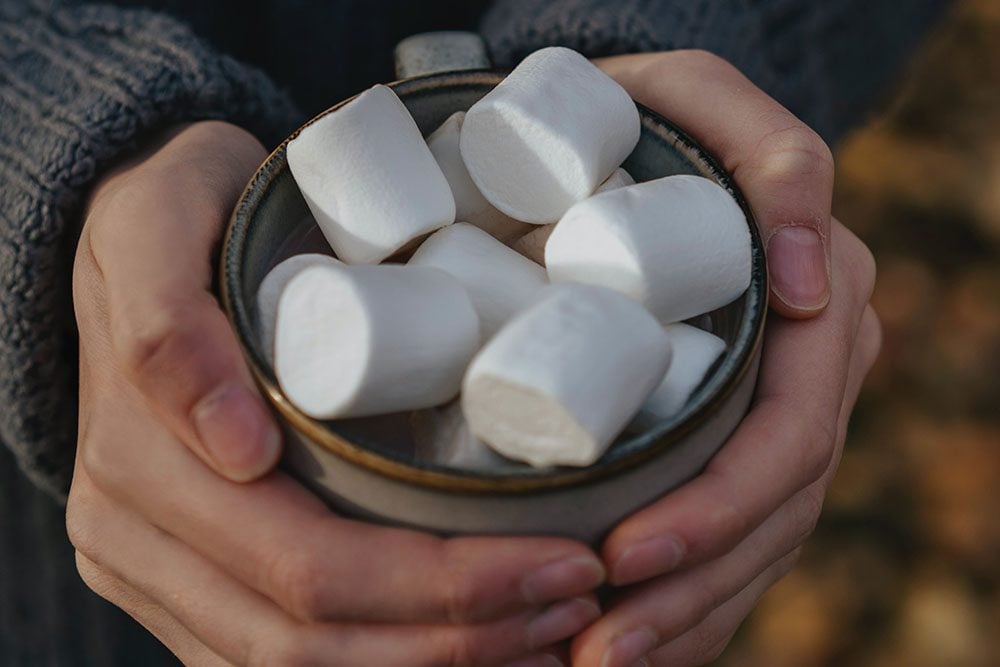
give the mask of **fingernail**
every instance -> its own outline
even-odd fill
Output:
[[[825,249],[819,234],[813,228],[802,226],[790,226],[779,229],[770,239],[767,247],[768,263],[773,289],[777,296],[789,306],[803,310],[817,310],[825,306],[830,297],[829,278]]]
[[[521,583],[522,595],[529,604],[541,604],[577,595],[591,590],[604,581],[605,575],[603,565],[594,556],[577,556],[547,564],[527,575]]]
[[[571,600],[555,603],[530,622],[526,629],[526,642],[528,647],[533,650],[545,647],[573,636],[583,630],[600,617],[601,612],[597,604],[587,598],[577,598]]]
[[[255,478],[270,468],[277,456],[281,441],[280,433],[248,388],[238,383],[229,383],[220,387],[201,400],[192,411],[192,416],[198,436],[208,454],[218,466],[221,472],[234,481],[247,481]]]
[[[550,654],[537,654],[520,659],[505,665],[505,667],[564,667],[564,663],[555,656]]]
[[[615,639],[604,655],[600,667],[631,667],[635,665],[649,665],[646,657],[657,645],[658,641],[655,632],[648,628],[641,628],[622,635]]]
[[[616,585],[630,584],[664,574],[673,570],[680,564],[685,554],[685,548],[682,542],[674,536],[665,535],[652,538],[626,548],[611,569],[611,580]]]

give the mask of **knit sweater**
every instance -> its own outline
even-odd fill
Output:
[[[525,0],[474,1],[345,0],[326,2],[299,0],[120,0],[102,5],[55,0],[0,0],[0,439],[14,457],[0,451],[0,604],[0,659],[5,664],[62,664],[66,655],[73,664],[119,662],[120,654],[99,643],[76,654],[65,646],[48,650],[44,634],[27,654],[6,652],[29,632],[32,615],[44,614],[31,601],[46,597],[80,599],[56,506],[43,507],[42,496],[14,477],[11,460],[51,497],[65,497],[75,451],[77,404],[77,342],[70,293],[71,265],[85,198],[100,174],[153,132],[175,123],[215,117],[243,125],[271,147],[304,119],[365,86],[391,79],[391,47],[409,33],[438,29],[480,29],[498,66],[511,66],[532,50],[551,44],[570,46],[590,56],[682,48],[701,48],[718,53],[833,142],[873,104],[925,28],[939,15],[947,0],[909,0],[904,11],[892,0]],[[94,620],[90,642],[107,628]]]
[[[390,78],[391,43],[414,30],[474,26],[484,3],[447,0],[431,3],[355,0],[326,3],[163,0],[153,3],[187,22],[143,9],[41,0],[0,0],[0,347],[0,438],[34,481],[58,497],[66,492],[73,458],[76,420],[76,341],[70,299],[71,262],[85,194],[103,169],[153,130],[182,121],[219,117],[247,127],[270,146],[303,119],[294,102],[311,114],[366,85]],[[866,109],[922,30],[937,14],[945,0],[910,0],[904,14],[892,0],[843,0],[823,3],[804,0],[505,0],[495,3],[482,19],[482,29],[498,65],[509,66],[534,49],[553,44],[568,45],[590,56],[680,48],[703,48],[720,54],[833,142]],[[215,44],[267,71],[272,77],[217,50]]]

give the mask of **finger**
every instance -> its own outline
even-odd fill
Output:
[[[730,553],[706,565],[655,580],[636,589],[617,604],[578,643],[582,656],[592,658],[600,654],[612,664],[618,664],[617,652],[627,657],[636,652],[647,653],[650,643],[672,643],[693,632],[698,636],[697,628],[707,629],[716,627],[708,621],[717,614],[716,609],[732,608],[731,600],[744,598],[748,589],[752,589],[762,581],[760,573],[775,571],[775,563],[787,562],[789,553],[797,550],[814,530],[829,482],[835,472],[838,453],[823,476],[795,495],[772,515],[753,533]],[[838,421],[837,450],[842,447],[849,416],[857,397],[864,376],[871,367],[878,349],[879,333],[877,318],[869,305],[865,310],[855,334],[845,394]],[[717,646],[717,642],[700,641],[698,656]],[[605,648],[620,639],[621,645]]]
[[[780,560],[762,573],[748,586],[712,612],[699,624],[679,637],[657,649],[648,657],[649,667],[691,667],[710,664],[720,657],[739,627],[766,591],[792,569],[799,554],[793,553]]]
[[[849,420],[860,394],[864,380],[876,360],[881,347],[882,335],[881,325],[877,315],[869,304],[865,309],[858,327],[848,371],[845,394],[839,415],[835,448],[831,463],[825,473],[816,484],[821,485],[825,492],[837,471],[846,439]]]
[[[153,417],[141,418],[143,406],[95,400],[90,429],[84,434],[83,463],[96,485],[210,559],[299,618],[407,622],[471,622],[497,618],[517,610],[585,594],[604,581],[603,567],[594,552],[576,541],[553,538],[457,538],[445,540],[417,531],[382,527],[345,519],[330,512],[316,497],[282,474],[274,473],[251,484],[232,484],[219,479],[154,422]]]
[[[749,536],[728,553],[710,562],[639,584],[615,601],[601,619],[574,641],[574,664],[628,667],[656,648],[683,635],[700,624],[718,608],[737,595],[790,553],[797,551],[814,529],[822,506],[825,486],[816,483],[796,494]]]
[[[255,388],[241,356],[234,334],[211,292],[212,259],[226,219],[243,186],[263,156],[263,149],[243,131],[219,123],[214,129],[196,126],[174,138],[129,182],[93,204],[84,238],[104,279],[111,336],[111,360],[142,391],[160,418],[194,451],[220,473],[238,482],[254,478],[273,467],[279,454],[280,435]],[[219,132],[230,133],[231,154],[207,154],[198,142],[204,132],[215,132],[208,145],[215,147],[225,144]]]
[[[85,503],[76,507],[77,519],[94,527],[86,538],[76,537],[83,552],[147,599],[159,600],[166,614],[175,618],[199,640],[236,664],[334,664],[357,665],[493,665],[524,657],[578,633],[601,614],[592,596],[558,602],[545,608],[525,610],[505,619],[477,625],[371,625],[331,623],[310,624],[296,622],[270,601],[241,584],[183,544],[97,494],[91,494]],[[92,513],[90,519],[79,514]]]
[[[789,317],[811,317],[825,308],[830,296],[830,215],[834,172],[831,152],[819,136],[720,57],[701,51],[676,51],[668,53],[627,56],[600,61],[601,66],[640,102],[669,118],[719,159],[744,192],[760,226],[767,253],[774,308]]]
[[[839,289],[823,314],[809,321],[777,320],[769,324],[755,401],[745,420],[700,476],[617,526],[606,541],[602,553],[610,568],[610,580],[617,585],[638,581],[726,553],[794,494],[819,478],[829,466],[836,442],[836,426],[844,396],[848,363],[854,336],[871,291],[874,269],[871,257],[862,244],[838,223],[833,229],[838,251],[833,273]]]
[[[143,626],[171,651],[184,665],[213,666],[223,667],[230,664],[200,641],[172,616],[152,600],[107,571],[79,552],[76,552],[76,562],[78,571],[82,579],[89,588],[97,594],[123,610]]]

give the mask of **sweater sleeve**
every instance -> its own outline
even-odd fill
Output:
[[[290,101],[263,74],[212,51],[181,24],[168,17],[143,10],[125,10],[109,6],[37,0],[0,0],[0,440],[13,451],[22,469],[38,484],[57,497],[66,494],[75,450],[77,407],[77,340],[71,302],[71,269],[83,201],[101,171],[148,133],[172,124],[202,119],[224,119],[247,128],[268,145],[276,142],[293,128],[298,115]]]
[[[738,3],[719,0],[498,0],[485,16],[481,28],[497,64],[509,67],[536,49],[551,45],[569,46],[591,57],[641,52],[694,48],[710,51],[728,60],[758,85],[820,133],[831,145],[873,105],[923,34],[950,4],[948,0],[911,0],[903,5],[893,0],[746,0]]]

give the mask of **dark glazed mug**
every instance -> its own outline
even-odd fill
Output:
[[[594,543],[623,518],[695,476],[729,437],[748,409],[756,380],[767,301],[767,274],[761,240],[752,213],[737,187],[715,160],[667,120],[640,105],[642,128],[639,144],[623,165],[639,182],[674,174],[694,174],[711,178],[727,189],[741,206],[750,227],[753,247],[751,287],[736,301],[707,315],[706,324],[727,343],[727,350],[679,414],[644,432],[622,436],[592,467],[543,469],[514,468],[491,472],[472,472],[415,461],[405,416],[323,422],[308,417],[289,402],[278,385],[271,364],[261,348],[253,314],[256,289],[270,268],[290,255],[326,246],[286,164],[286,145],[298,131],[273,151],[251,180],[234,211],[225,236],[221,262],[222,300],[254,375],[285,431],[284,469],[340,511],[366,519],[448,533],[565,535]],[[467,109],[503,79],[503,71],[467,68],[487,63],[480,40],[466,33],[421,35],[402,42],[397,52],[397,70],[416,75],[391,84],[426,136],[456,111]],[[335,113],[344,101],[321,114]],[[447,65],[448,71],[426,72]]]

